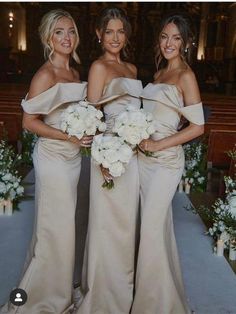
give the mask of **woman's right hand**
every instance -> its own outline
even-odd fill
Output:
[[[108,169],[103,167],[104,166],[100,165],[100,168],[105,181],[108,182],[109,182],[113,180],[113,176],[110,174]]]

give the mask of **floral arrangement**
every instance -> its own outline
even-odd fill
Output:
[[[131,105],[127,106],[126,110],[118,115],[114,122],[113,132],[119,136],[120,138],[133,147],[137,145],[144,139],[148,139],[156,130],[156,124],[152,114],[141,109],[137,109]]]
[[[13,214],[12,213],[13,205],[13,201],[16,203],[24,193],[24,189],[21,184],[21,178],[18,174],[17,167],[21,161],[21,155],[16,155],[12,146],[8,145],[7,146],[7,142],[2,140],[0,143],[0,214],[4,214],[4,212],[9,215]]]
[[[79,139],[86,135],[95,135],[97,131],[104,132],[106,129],[106,124],[102,120],[103,115],[102,111],[98,110],[87,102],[85,101],[81,101],[71,105],[66,108],[63,112],[61,116],[61,120],[60,127],[62,131],[67,133],[70,136],[75,136]],[[85,155],[90,155],[90,150],[85,147],[81,147],[81,153]]]
[[[132,156],[133,152],[130,146],[123,141],[120,137],[109,135],[104,136],[101,134],[94,137],[93,142],[91,148],[91,153],[92,157],[96,164],[100,165],[108,169],[110,174],[114,177],[118,177],[125,172],[125,165],[128,164]],[[112,179],[110,182],[105,181],[102,186],[110,189],[114,187],[114,183]]]
[[[204,217],[211,221],[212,221],[212,226],[208,229],[207,234],[211,235],[216,242],[219,239],[223,241],[227,248],[231,242],[235,247],[236,235],[236,181],[229,176],[225,176],[224,179],[226,190],[225,191],[226,195],[225,199],[218,198],[210,209],[204,206],[200,206],[200,207],[197,211]]]
[[[206,145],[202,141],[198,142],[194,142],[183,145],[185,156],[185,167],[183,173],[182,180],[180,184],[185,185],[186,193],[189,193],[190,189],[193,191],[198,191],[202,192],[205,191],[206,187]]]
[[[33,162],[32,157],[33,150],[36,143],[38,139],[38,137],[37,135],[26,130],[23,130],[21,140],[22,146],[21,151],[22,159],[22,163],[28,165],[32,166]]]

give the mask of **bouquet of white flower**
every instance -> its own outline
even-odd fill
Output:
[[[70,136],[76,136],[79,140],[84,136],[95,135],[97,131],[104,132],[106,129],[106,124],[101,121],[103,114],[100,110],[98,110],[87,102],[85,101],[81,101],[71,105],[66,108],[63,112],[61,116],[61,122],[60,127],[62,131],[67,133]],[[89,155],[89,150],[85,147],[81,147],[81,154]]]
[[[7,170],[7,171],[2,172],[1,170],[0,175],[0,198],[2,199],[6,199],[15,200],[24,194],[24,190],[23,186],[20,185],[21,180],[22,179],[16,175],[18,174],[13,174]]]
[[[121,174],[125,172],[125,164],[128,164],[131,158],[133,153],[131,148],[121,138],[114,136],[108,135],[104,136],[102,134],[95,136],[92,145],[91,149],[91,153],[92,157],[96,164],[101,165],[109,170],[109,172],[113,177],[117,177],[121,176]],[[112,179],[110,182],[105,181],[102,186],[110,189],[114,187],[114,183]]]
[[[156,124],[152,114],[141,109],[137,109],[130,105],[131,106],[127,106],[126,110],[118,115],[114,122],[113,132],[117,134],[122,139],[133,147],[137,145],[144,139],[148,139],[151,134],[155,133],[156,129]]]

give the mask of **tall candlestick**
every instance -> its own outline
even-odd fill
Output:
[[[4,213],[4,201],[2,198],[0,201],[0,215],[3,215]]]
[[[190,189],[191,187],[189,183],[187,183],[189,182],[185,183],[185,193],[188,194],[190,193]]]
[[[183,191],[183,180],[181,180],[178,187],[178,192],[182,193]]]
[[[218,256],[223,256],[224,254],[224,241],[220,239],[217,241],[217,253],[216,251],[217,255]]]
[[[11,216],[13,213],[13,205],[12,200],[8,199],[9,200],[5,200],[5,214]]]
[[[236,260],[236,248],[234,245],[234,248],[231,242],[230,244],[229,253],[229,260],[234,261]],[[235,241],[234,244],[235,245]]]

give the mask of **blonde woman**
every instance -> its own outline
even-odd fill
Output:
[[[75,238],[74,220],[77,197],[77,184],[79,179],[81,163],[80,146],[89,146],[91,141],[91,137],[85,137],[80,140],[73,136],[69,137],[60,130],[60,114],[71,102],[78,101],[84,98],[86,94],[86,83],[81,83],[79,73],[69,65],[72,57],[76,62],[80,62],[76,52],[79,41],[79,36],[74,20],[68,12],[61,10],[53,10],[46,14],[42,19],[39,31],[47,60],[33,77],[27,97],[21,104],[24,110],[23,123],[24,128],[37,134],[39,139],[35,147],[33,155],[36,183],[36,223],[32,243],[32,253],[27,262],[23,277],[18,287],[25,290],[28,296],[27,302],[23,306],[17,307],[11,305],[8,313],[37,314],[47,314],[52,313],[56,314],[67,313],[72,305]]]

